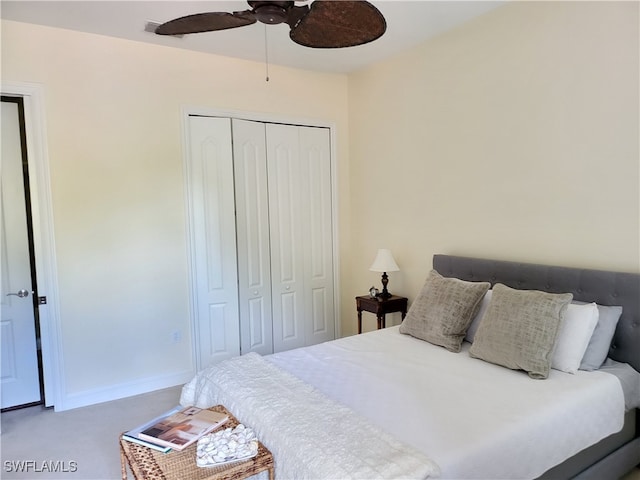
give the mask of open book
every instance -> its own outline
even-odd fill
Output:
[[[168,412],[155,423],[139,433],[138,437],[158,445],[163,445],[176,450],[182,450],[227,421],[229,417],[222,413],[191,406],[179,410],[176,412],[174,408]]]

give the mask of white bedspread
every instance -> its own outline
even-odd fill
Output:
[[[441,478],[510,479],[535,478],[579,451],[622,428],[624,413],[624,399],[619,380],[608,373],[580,371],[574,375],[552,370],[548,380],[533,380],[525,374],[468,357],[467,348],[458,354],[399,333],[397,326],[306,348],[277,353],[266,358],[338,401],[357,411],[400,439],[426,453],[441,467]]]
[[[535,478],[579,451],[622,428],[624,413],[624,400],[621,385],[616,377],[602,372],[579,372],[575,375],[552,370],[548,380],[533,380],[525,374],[468,357],[468,347],[458,354],[399,333],[397,326],[382,330],[267,356],[263,358],[324,393],[327,397],[357,412],[382,429],[433,460],[441,468],[441,479],[512,479]],[[249,407],[245,407],[243,398],[264,393],[251,393],[246,384],[262,383],[259,373],[235,386],[237,393],[221,392],[229,379],[210,378],[213,370],[206,369],[184,388],[182,402],[207,406],[217,403],[224,403],[242,419],[256,428],[270,448],[277,443],[276,457],[303,463],[318,457],[303,441],[287,445],[273,437],[283,428],[288,416],[296,423],[302,422],[307,413],[292,406],[286,407],[284,418],[270,411],[266,398],[251,398]],[[270,387],[267,381],[260,389],[274,389],[268,398],[289,397],[295,404],[296,393],[277,379]],[[295,472],[277,473],[280,478],[310,478]],[[332,478],[348,478],[352,472],[339,473],[331,466]],[[320,428],[330,428],[331,423],[319,418]],[[323,416],[321,407],[316,415]],[[345,462],[358,461],[353,457]],[[370,477],[381,478],[381,473]]]
[[[253,353],[221,363],[205,371],[184,387],[180,403],[206,407],[220,403],[230,409],[239,420],[253,427],[263,442],[274,454],[277,478],[296,479],[322,479],[427,478],[439,472],[438,467],[423,454],[379,429],[346,407],[331,400],[307,384],[266,361],[259,355]]]

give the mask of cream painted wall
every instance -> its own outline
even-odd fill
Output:
[[[185,195],[183,179],[181,108],[187,106],[265,113],[296,118],[317,119],[337,125],[337,149],[341,231],[349,224],[347,84],[346,75],[327,75],[270,66],[270,81],[266,83],[262,64],[41,26],[2,21],[2,81],[40,83],[44,88],[59,285],[64,399],[66,408],[187,381],[193,373],[189,318]],[[172,335],[179,330],[183,340],[173,344]]]
[[[379,274],[367,271],[378,247],[390,247],[402,271],[390,274],[390,291],[415,298],[431,266],[432,254],[441,253],[640,272],[639,39],[638,2],[514,2],[396,57],[349,77],[350,160],[353,251],[347,260],[354,280],[343,287],[343,299],[365,293],[372,284],[379,284]],[[369,314],[367,328],[374,328],[373,317]]]
[[[390,247],[403,271],[390,274],[390,290],[414,299],[430,267],[431,256],[437,252],[640,272],[638,76],[638,4],[634,2],[518,2],[501,8],[399,56],[350,76],[322,75],[271,66],[271,82],[264,82],[264,65],[16,22],[2,22],[2,81],[41,83],[45,92],[59,275],[66,392],[70,402],[131,391],[141,382],[190,372],[184,199],[179,112],[182,105],[274,113],[337,122],[341,305],[343,335],[356,332],[355,297],[379,282],[379,274],[367,271],[378,247]],[[183,342],[173,346],[169,338],[175,330],[183,331]],[[365,328],[373,328],[373,319],[367,315]]]

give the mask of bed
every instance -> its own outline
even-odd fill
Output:
[[[201,370],[183,389],[181,403],[207,407],[221,402],[243,422],[250,424],[274,455],[278,478],[618,478],[640,463],[640,327],[640,275],[442,255],[434,255],[433,268],[402,325],[262,357],[251,353]],[[531,345],[523,343],[505,359],[491,357],[501,348],[509,349],[522,340],[520,323],[516,330],[499,322],[513,305],[532,305],[532,295],[539,295],[547,316],[529,315],[537,308],[521,307],[534,342],[553,343],[543,359],[524,354]],[[613,334],[605,363],[585,367],[587,347],[591,353]],[[448,292],[460,289],[470,300],[452,302]],[[450,320],[430,323],[423,333],[424,319],[437,314]],[[603,318],[618,313],[608,338]],[[562,331],[579,318],[580,330]],[[576,344],[590,345],[581,350],[576,364]],[[459,322],[461,327],[452,332],[449,325]],[[591,327],[585,328],[582,320],[588,316]],[[446,292],[435,300],[433,292]],[[536,345],[535,353],[545,349]]]

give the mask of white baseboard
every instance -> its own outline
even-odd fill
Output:
[[[61,395],[62,402],[58,402],[54,407],[55,411],[63,411],[110,401],[146,393],[157,390],[185,384],[193,378],[194,372],[190,370],[169,375],[149,378],[138,381],[121,384],[75,393],[65,395]]]

